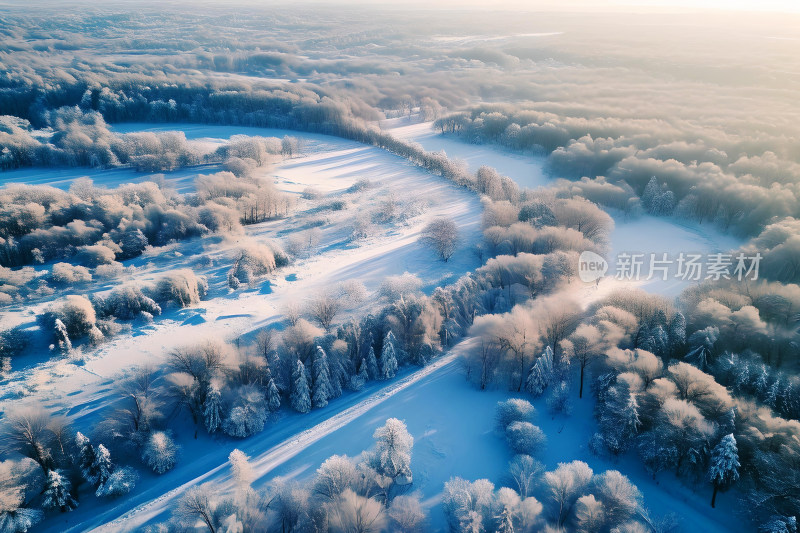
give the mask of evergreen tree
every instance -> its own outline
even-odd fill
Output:
[[[679,312],[676,312],[670,321],[668,330],[670,350],[670,354],[674,356],[678,354],[685,344],[686,340],[686,320],[683,314]]]
[[[57,470],[51,470],[48,472],[42,504],[45,509],[58,509],[62,512],[71,511],[77,507],[77,503],[70,493],[71,485],[68,479]]]
[[[88,437],[77,431],[75,442],[78,449],[78,466],[84,478],[88,482],[94,486],[99,483],[98,472],[94,469],[95,455],[95,450]]]
[[[369,379],[373,380],[378,378],[379,374],[377,361],[373,345],[369,346],[368,354],[366,360],[366,371],[368,375]]]
[[[619,381],[609,388],[606,395],[606,400],[601,409],[599,424],[603,442],[610,452],[616,455],[622,453],[627,450],[638,431],[640,425],[638,403],[635,395],[631,393],[627,383],[623,381]]]
[[[95,457],[92,466],[92,471],[96,473],[95,481],[92,483],[95,485],[101,485],[105,483],[111,475],[114,469],[114,466],[110,458],[110,453],[106,447],[102,444],[99,444],[95,450]]]
[[[219,386],[216,382],[212,382],[206,397],[203,407],[203,414],[205,426],[208,432],[213,434],[219,429],[222,423],[223,413],[223,405],[221,392]]]
[[[270,379],[268,383],[267,390],[267,404],[270,411],[273,412],[277,411],[280,407],[281,403],[280,395],[276,385],[273,379]]]
[[[380,379],[384,380],[393,378],[396,374],[398,366],[396,348],[395,346],[396,342],[393,332],[389,331],[384,338],[379,365],[380,363],[380,372],[379,370]]]
[[[498,518],[499,518],[499,524],[497,530],[498,533],[514,533],[515,529],[514,528],[512,519],[512,515],[508,507],[504,506],[503,510]]]
[[[312,360],[313,385],[312,404],[314,408],[321,408],[327,405],[330,394],[331,384],[330,371],[327,356],[324,350],[318,345]]]
[[[731,433],[722,438],[712,451],[711,458],[711,463],[709,469],[709,477],[714,487],[711,503],[712,508],[715,507],[715,502],[718,491],[726,488],[739,478],[739,469],[740,465],[738,457],[738,450],[736,441],[734,435]]]
[[[336,358],[332,361],[329,360],[330,378],[330,384],[329,399],[337,398],[341,396],[342,392],[342,387],[348,383],[348,374],[344,367],[342,361],[338,358]]]
[[[301,413],[308,413],[311,408],[311,403],[307,372],[302,362],[298,358],[292,377],[292,383],[291,402],[292,408]]]
[[[542,354],[531,367],[525,385],[526,391],[536,397],[540,396],[549,385],[553,378],[553,352],[550,346],[547,346]]]

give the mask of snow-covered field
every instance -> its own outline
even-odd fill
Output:
[[[727,251],[738,248],[743,244],[741,240],[721,232],[709,224],[702,226],[696,223],[676,219],[646,215],[630,217],[618,212],[610,212],[615,224],[610,236],[609,271],[601,285],[620,286],[619,282],[613,278],[617,270],[615,258],[621,253],[638,253],[649,259],[651,253],[661,258],[664,253],[674,259],[680,252],[707,254]],[[429,151],[444,151],[452,159],[463,161],[472,172],[476,171],[482,165],[493,167],[500,173],[513,179],[520,187],[533,189],[550,185],[553,178],[544,171],[545,157],[515,154],[498,146],[468,144],[446,135],[442,135],[432,128],[433,122],[409,122],[407,117],[382,121],[383,128],[391,134],[408,141],[418,143]],[[670,276],[666,281],[656,278],[650,280],[626,281],[626,284],[671,297],[676,296],[692,282]]]
[[[162,361],[169,349],[192,339],[215,338],[232,339],[262,326],[279,321],[289,300],[302,300],[346,280],[359,280],[369,292],[357,313],[377,303],[376,291],[384,277],[409,271],[422,277],[426,290],[447,283],[480,265],[470,249],[480,238],[481,207],[477,197],[376,148],[325,136],[252,128],[128,124],[115,127],[117,131],[167,130],[179,128],[191,139],[211,149],[236,134],[303,138],[303,154],[264,171],[274,177],[279,189],[297,194],[310,185],[325,195],[316,203],[300,199],[294,215],[246,228],[246,236],[259,241],[279,240],[322,221],[318,253],[287,266],[248,289],[229,293],[224,280],[237,239],[212,237],[177,245],[162,253],[134,260],[127,277],[146,281],[165,269],[190,265],[211,282],[211,297],[196,307],[171,313],[100,346],[80,364],[60,360],[23,363],[5,389],[0,410],[19,393],[46,400],[46,405],[72,417],[78,429],[91,427],[98,411],[110,404],[114,376],[129,365]],[[305,479],[331,454],[355,455],[371,445],[373,430],[390,416],[404,420],[415,439],[413,461],[414,485],[431,511],[431,530],[444,530],[444,515],[438,505],[443,483],[455,475],[470,479],[486,477],[500,486],[511,454],[503,440],[492,432],[495,402],[510,395],[503,391],[478,392],[466,382],[456,360],[459,347],[427,367],[408,372],[388,385],[374,384],[304,416],[284,412],[261,433],[241,441],[203,435],[193,441],[189,429],[175,431],[184,457],[173,470],[159,477],[145,472],[137,488],[125,499],[82,506],[72,513],[55,516],[43,524],[42,531],[133,531],[148,523],[163,520],[175,497],[192,485],[209,481],[228,482],[227,454],[236,446],[251,456],[260,486],[276,476]],[[570,419],[550,418],[542,400],[536,404],[549,444],[541,459],[551,469],[560,461],[582,459],[597,471],[613,468],[621,470],[641,489],[650,508],[659,516],[673,511],[684,517],[683,526],[692,530],[733,531],[741,527],[731,515],[707,516],[707,494],[698,494],[667,475],[654,482],[637,461],[610,462],[591,455],[586,445],[595,425],[589,396],[577,404]],[[685,227],[674,221],[647,217],[629,221],[616,216],[611,251],[671,252],[723,250],[737,245],[736,241],[703,228]],[[511,154],[491,147],[466,145],[435,134],[427,123],[391,129],[394,134],[465,161],[472,170],[485,163],[529,188],[548,184],[540,159]],[[94,171],[82,170],[41,170],[2,174],[3,182],[24,181],[67,187],[72,179],[87,175],[99,185],[113,186],[121,182],[147,179],[128,170]],[[445,264],[417,242],[421,226],[438,214],[454,217],[463,237],[458,253]],[[348,237],[352,220],[360,213],[374,208],[391,196],[416,214],[378,230],[370,239],[353,244]],[[193,169],[164,174],[182,190],[190,190]],[[318,211],[318,202],[345,199],[349,209],[336,213]],[[674,296],[685,284],[648,284],[646,289]],[[363,177],[375,185],[364,193],[349,193],[347,188]],[[11,310],[17,323],[29,318],[35,307]],[[595,299],[601,290],[586,286],[579,298]],[[603,291],[617,284],[609,278],[600,284]],[[13,320],[5,312],[0,320]]]

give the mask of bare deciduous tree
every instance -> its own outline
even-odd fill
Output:
[[[455,251],[459,241],[459,232],[456,224],[451,218],[438,218],[428,223],[422,231],[420,240],[434,250],[441,260],[448,261]]]

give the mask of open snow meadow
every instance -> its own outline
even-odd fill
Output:
[[[797,533],[800,513],[800,228],[800,13],[789,2],[739,2],[735,8],[710,0],[696,4],[609,2],[593,4],[445,2],[441,4],[348,1],[277,3],[110,2],[44,2],[0,2],[0,483],[0,533],[49,532],[370,533],[630,533],[725,532]]]

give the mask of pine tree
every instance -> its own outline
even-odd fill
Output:
[[[599,424],[604,443],[610,452],[616,455],[622,453],[627,450],[638,431],[640,425],[638,403],[635,395],[631,393],[627,383],[620,381],[607,390],[606,400],[601,409]]]
[[[731,433],[722,438],[712,451],[711,458],[711,463],[709,469],[709,477],[714,487],[711,503],[711,507],[715,508],[715,502],[718,490],[727,488],[728,486],[739,478],[739,469],[740,465],[738,457],[738,450],[736,441],[734,435]]]
[[[312,361],[313,383],[312,405],[316,408],[324,407],[327,405],[331,387],[330,371],[327,356],[324,350],[318,345]]]
[[[764,398],[764,403],[774,408],[777,407],[777,401],[780,391],[780,378],[777,378],[772,384],[769,388]]]
[[[343,365],[340,359],[336,358],[331,362],[329,359],[330,379],[329,401],[331,399],[340,397],[342,393],[342,386],[347,384],[348,380],[348,374]]]
[[[281,403],[280,395],[276,385],[273,379],[270,379],[268,383],[267,390],[267,404],[270,411],[273,412],[277,411],[280,407]]]
[[[655,198],[661,194],[661,188],[656,177],[657,176],[652,176],[645,188],[641,196],[641,202],[647,212],[651,212]]]
[[[111,462],[110,453],[102,443],[95,448],[95,457],[92,466],[92,471],[96,473],[95,481],[92,483],[95,485],[101,485],[105,483],[111,475],[114,469],[113,463]]]
[[[392,332],[390,330],[385,337],[383,342],[383,346],[381,351],[380,366],[380,379],[386,380],[395,377],[398,367],[395,343],[395,338]]]
[[[302,361],[298,360],[292,375],[292,383],[291,402],[292,408],[301,413],[308,413],[311,408],[311,401],[307,373]]]
[[[365,383],[369,380],[369,376],[368,367],[369,363],[364,359],[362,359],[360,365],[358,376],[359,380],[363,383]]]
[[[683,314],[679,312],[676,312],[670,321],[668,335],[669,335],[670,351],[671,355],[676,355],[684,347],[686,340],[686,320]]]
[[[212,382],[203,405],[203,414],[205,427],[209,433],[213,434],[219,429],[222,423],[223,411],[222,396],[218,383]]]
[[[374,349],[370,344],[368,354],[366,360],[366,371],[370,380],[377,379],[379,375],[377,361]]]
[[[537,397],[541,395],[549,385],[553,378],[553,352],[550,346],[547,346],[545,350],[532,366],[526,381],[525,387],[527,392]]]
[[[60,471],[56,470],[50,470],[47,477],[45,490],[43,494],[43,499],[42,504],[45,509],[58,509],[62,512],[71,511],[77,507],[77,503],[70,494],[71,485],[68,479],[62,475]]]
[[[97,485],[98,481],[98,474],[93,467],[95,460],[95,450],[88,437],[77,431],[75,442],[78,449],[78,466],[84,478],[88,482],[92,485]]]
[[[504,506],[503,510],[498,518],[499,518],[499,524],[497,530],[498,533],[514,533],[515,530],[513,524],[511,512],[507,506]]]

